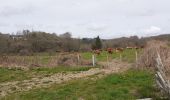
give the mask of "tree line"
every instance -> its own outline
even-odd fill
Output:
[[[72,38],[72,37],[71,33],[67,32],[63,34],[59,35],[58,35],[54,33],[48,33],[39,31],[35,31],[23,30],[23,31],[14,35],[8,34],[4,34],[0,33],[0,54],[14,54],[29,55],[33,53],[46,52],[76,52],[90,51],[96,49],[101,49],[112,48],[121,47],[125,48],[127,46],[140,46],[145,45],[146,41],[150,39],[151,38],[138,38],[137,36],[125,37],[114,39],[100,39],[100,37],[99,36],[95,38],[81,38],[83,39],[77,38]],[[167,35],[166,38],[168,37]]]

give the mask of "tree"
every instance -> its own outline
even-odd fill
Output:
[[[70,32],[66,32],[66,33],[60,35],[61,38],[70,39],[72,36]]]
[[[95,41],[93,45],[92,43],[92,49],[101,49],[102,48],[102,44],[101,40],[99,36],[98,35],[96,39],[95,37]]]
[[[72,38],[72,36],[70,32],[66,32],[66,33],[60,35],[60,36],[62,43],[62,47],[64,51],[69,52],[74,51],[78,51],[79,49],[79,43],[78,39],[76,39]]]

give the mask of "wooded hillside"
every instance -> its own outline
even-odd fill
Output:
[[[37,31],[34,31],[32,32],[28,30],[23,30],[22,32],[15,34],[17,35],[6,34],[0,33],[0,53],[3,54],[11,53],[14,54],[29,55],[33,53],[46,52],[63,52],[90,51],[95,48],[94,44],[96,43],[96,40],[100,42],[101,40],[100,47],[100,48],[104,49],[109,48],[114,48],[121,47],[125,48],[128,46],[134,47],[135,46],[145,46],[145,45],[147,41],[152,39],[161,40],[165,40],[170,41],[170,36],[169,34],[156,36],[143,38],[140,38],[136,36],[127,37],[123,37],[114,39],[100,39],[100,37],[98,37],[99,40],[96,39],[98,38],[81,38],[83,39],[77,38],[72,38],[72,37],[71,33],[67,32],[63,34],[59,35],[58,35],[54,33],[49,33]]]

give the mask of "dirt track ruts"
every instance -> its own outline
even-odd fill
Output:
[[[12,82],[0,83],[0,97],[3,97],[11,93],[24,91],[28,91],[32,89],[44,87],[48,87],[53,84],[60,84],[60,83],[75,79],[82,78],[94,75],[102,75],[102,76],[113,73],[121,72],[127,70],[130,66],[130,64],[117,61],[112,61],[114,62],[109,63],[109,68],[108,66],[106,67],[106,63],[101,63],[101,65],[105,66],[105,68],[93,68],[87,71],[75,72],[60,73],[54,74],[50,76],[41,78],[36,77],[29,80],[17,81]]]

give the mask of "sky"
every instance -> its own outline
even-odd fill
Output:
[[[1,0],[0,7],[0,32],[7,33],[14,33],[21,30],[26,29],[37,31],[43,31],[52,33],[61,34],[67,32],[71,32],[73,37],[80,37],[78,38],[87,37],[92,38],[98,36],[98,35],[103,38],[115,38],[124,36],[128,36],[137,35],[141,37],[145,36],[149,36],[161,34],[170,33],[170,0]]]

